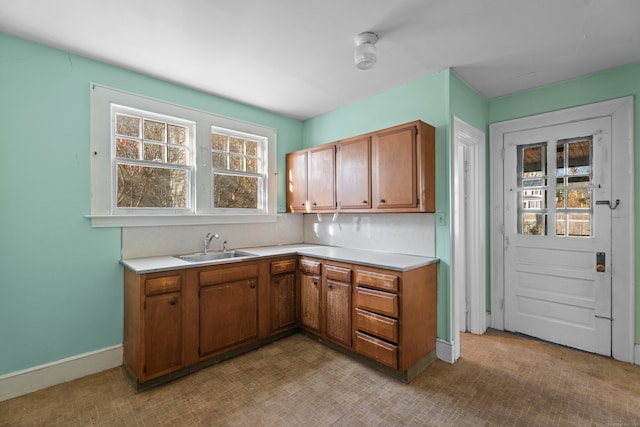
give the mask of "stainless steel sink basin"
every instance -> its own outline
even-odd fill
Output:
[[[215,251],[204,253],[197,253],[177,256],[175,257],[185,261],[197,263],[198,262],[203,262],[245,257],[254,256],[256,255],[250,253],[232,250],[224,252],[225,251]]]

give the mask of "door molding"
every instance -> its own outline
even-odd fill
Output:
[[[612,200],[620,199],[620,205],[612,213],[612,317],[612,354],[613,358],[634,364],[634,222],[634,176],[633,97],[622,98],[496,123],[490,125],[490,149],[491,163],[490,188],[497,190],[491,192],[490,218],[491,240],[491,327],[504,330],[504,135],[508,133],[601,117],[611,117],[612,131]]]
[[[484,133],[454,116],[452,121],[453,153],[452,181],[453,185],[452,206],[452,269],[453,329],[454,355],[455,359],[460,358],[460,342],[459,335],[461,330],[482,335],[486,330],[486,211],[486,141]],[[468,310],[465,322],[459,317]],[[465,166],[467,177],[465,181]]]

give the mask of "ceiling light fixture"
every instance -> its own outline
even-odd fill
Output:
[[[356,46],[354,56],[355,63],[357,68],[363,70],[371,69],[375,65],[377,57],[377,51],[375,44],[378,40],[378,36],[372,32],[364,32],[359,34],[355,38],[355,44]]]

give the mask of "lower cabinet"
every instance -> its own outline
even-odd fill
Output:
[[[125,269],[125,313],[124,356],[126,369],[141,382],[153,379],[180,369],[184,366],[183,337],[183,276],[182,271],[176,271],[139,275]]]
[[[287,256],[144,274],[137,274],[125,268],[124,368],[137,389],[147,388],[272,341],[295,331],[298,327],[343,351],[360,354],[388,373],[402,380],[409,381],[435,358],[437,263],[402,272],[303,256]]]
[[[322,298],[321,275],[321,262],[319,261],[306,258],[300,258],[300,282],[299,286],[300,292],[300,325],[304,328],[316,333],[322,333]]]

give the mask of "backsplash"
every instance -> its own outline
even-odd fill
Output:
[[[279,214],[275,223],[250,224],[231,224],[161,227],[131,227],[122,229],[122,259],[181,254],[199,252],[203,250],[203,241],[206,234],[212,232],[219,234],[221,239],[211,241],[210,250],[222,250],[222,241],[227,240],[229,249],[299,243],[319,244],[358,249],[365,249],[435,257],[435,214],[335,214]]]
[[[162,227],[134,227],[122,229],[122,259],[201,252],[203,248],[203,241],[207,233],[212,232],[220,235],[220,239],[211,241],[210,250],[220,250],[224,240],[228,240],[228,249],[298,243],[303,242],[303,219],[301,214],[278,214],[276,223],[244,224],[230,224]]]
[[[418,214],[414,213],[402,214],[341,214],[310,214],[304,215],[304,242],[359,249],[363,249],[435,257],[435,214]]]

